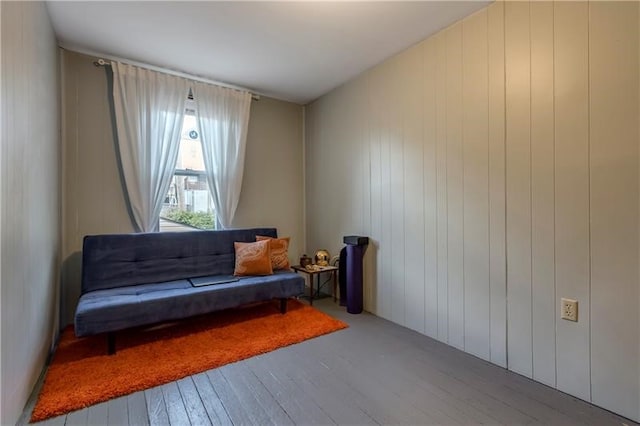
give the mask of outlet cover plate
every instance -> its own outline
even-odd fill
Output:
[[[578,301],[576,300],[565,298],[561,298],[561,318],[567,320],[577,322],[578,320]]]

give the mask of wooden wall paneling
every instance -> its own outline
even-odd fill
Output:
[[[403,76],[402,67],[402,58],[407,54],[407,50],[389,61],[391,69],[388,97],[389,105],[389,158],[390,188],[390,230],[391,236],[390,241],[391,245],[390,268],[391,273],[389,281],[392,289],[392,297],[391,320],[402,325],[406,325],[405,284],[405,267],[404,202],[405,197],[404,184],[404,175],[403,171],[405,167],[404,150],[402,95]]]
[[[391,319],[392,295],[391,268],[391,197],[390,158],[390,134],[389,101],[390,85],[389,81],[390,69],[388,65],[382,67],[382,73],[383,77],[381,81],[381,115],[379,124],[380,130],[380,136],[381,152],[380,157],[381,189],[381,233],[380,248],[382,268],[382,274],[381,279],[384,290],[383,301],[383,314],[385,318]]]
[[[391,82],[393,68],[389,61],[383,64],[383,70],[384,76],[382,84],[383,115],[381,118],[381,141],[382,145],[381,158],[382,190],[382,235],[380,249],[383,264],[382,273],[383,286],[385,290],[383,304],[384,308],[383,313],[383,317],[392,320],[392,314],[393,295],[392,266],[392,209],[391,162],[392,140],[393,137],[391,111],[393,107],[391,103],[393,88]]]
[[[353,85],[349,84],[341,91],[334,92],[332,108],[336,116],[334,123],[338,124],[332,128],[332,132],[330,136],[329,149],[322,152],[327,164],[331,164],[330,172],[333,176],[327,178],[331,184],[324,187],[329,188],[341,185],[345,191],[339,191],[338,198],[338,205],[344,206],[345,210],[341,214],[339,209],[324,209],[326,213],[325,217],[330,219],[334,226],[332,232],[325,232],[324,238],[329,240],[321,246],[329,249],[329,252],[333,255],[341,245],[341,234],[352,228],[354,224],[355,196],[356,182],[350,169],[353,165],[354,152],[356,151],[354,140],[353,111],[352,105],[353,101]],[[341,150],[344,154],[338,158],[330,152]],[[327,223],[328,230],[331,226]]]
[[[440,32],[421,43],[419,55],[414,48],[369,70],[362,85],[353,81],[317,102],[319,149],[366,140],[359,186],[367,193],[346,211],[335,219],[367,231],[370,236],[371,310],[380,315],[574,395],[610,407],[638,419],[640,318],[635,310],[627,316],[610,313],[620,304],[640,302],[639,269],[640,156],[638,115],[640,107],[638,3],[495,2],[479,13]],[[559,298],[574,297],[580,304],[578,324],[559,320]],[[367,107],[361,125],[357,110],[359,92],[365,92]],[[423,251],[423,268],[415,271],[412,256]],[[349,148],[347,157],[354,162],[360,149]],[[331,156],[319,156],[313,162],[333,161]],[[421,125],[421,144],[412,142]],[[422,225],[422,238],[410,232]],[[340,103],[356,111],[341,111]]]
[[[2,133],[0,147],[1,190],[0,213],[2,233],[1,250],[1,321],[2,348],[0,424],[16,424],[44,365],[58,331],[58,291],[61,209],[60,188],[60,80],[57,45],[44,3],[8,2],[1,5],[1,71],[2,113],[0,129]]]
[[[342,106],[338,109],[342,112],[332,148],[337,149],[341,147],[345,155],[338,161],[332,157],[333,161],[340,166],[340,170],[336,174],[341,182],[345,182],[343,194],[341,201],[346,209],[342,216],[342,225],[339,229],[345,232],[354,228],[359,205],[356,201],[357,196],[357,176],[355,170],[351,171],[354,166],[355,153],[356,149],[355,138],[356,133],[354,115],[354,85],[351,83],[338,92],[341,95],[336,98],[336,104]],[[340,246],[340,238],[332,238],[336,247]],[[336,253],[333,250],[329,253]]]
[[[16,34],[20,39],[20,43],[10,43],[8,58],[20,59],[9,63],[11,88],[5,96],[9,98],[6,106],[9,116],[10,127],[8,131],[7,146],[7,159],[3,159],[6,169],[8,185],[2,195],[2,205],[4,218],[2,240],[4,254],[2,260],[7,275],[2,277],[2,310],[4,314],[2,324],[6,324],[2,330],[2,336],[11,336],[17,340],[29,336],[28,329],[31,318],[26,318],[22,321],[14,321],[31,311],[24,285],[18,286],[12,283],[28,283],[27,255],[30,250],[30,241],[23,236],[27,232],[26,225],[20,218],[28,211],[27,184],[22,175],[22,171],[26,169],[29,157],[28,151],[15,142],[24,131],[29,141],[31,134],[31,126],[24,126],[28,121],[32,107],[28,101],[21,103],[20,98],[26,97],[30,86],[24,76],[29,74],[31,52],[20,53],[27,46],[24,39],[31,12],[32,5],[6,4],[2,7],[10,8],[8,15],[18,19],[10,24],[10,34]],[[3,410],[23,402],[17,395],[24,396],[32,382],[31,378],[20,380],[23,375],[14,370],[6,371],[4,366],[2,373],[2,383],[11,383],[12,393],[2,395]],[[29,355],[21,345],[3,345],[2,361],[5,366],[14,366],[25,367],[24,360]],[[13,192],[16,197],[9,197]],[[10,329],[9,324],[15,325]],[[11,269],[6,267],[11,264]]]
[[[465,316],[464,321],[465,350],[483,359],[490,360],[490,296],[489,273],[489,182],[488,105],[488,78],[487,13],[486,8],[463,21],[463,152],[464,182],[463,186],[464,206],[464,308]]]
[[[464,235],[463,212],[464,207],[463,192],[462,110],[462,23],[458,22],[445,31],[446,47],[447,96],[446,101],[447,149],[447,169],[448,239],[448,284],[449,344],[460,349],[464,349],[464,273],[463,245]]]
[[[424,193],[423,197],[424,205],[424,265],[425,291],[424,295],[425,323],[425,334],[433,338],[438,338],[438,227],[437,214],[438,210],[437,187],[437,158],[436,154],[437,136],[436,107],[437,77],[437,48],[436,39],[432,37],[426,40],[422,45],[424,50],[423,55],[424,62],[423,67],[423,175],[424,181],[423,185]]]
[[[639,137],[638,124],[640,99],[639,94],[638,14],[639,4],[635,2],[589,2],[589,11],[590,165],[591,311],[591,385],[593,402],[631,418],[638,418],[640,363],[640,341],[637,330],[639,319],[637,304],[640,284],[638,268],[639,194]]]
[[[351,182],[350,189],[352,196],[350,198],[351,218],[349,226],[337,239],[338,243],[338,247],[342,247],[342,236],[346,234],[361,234],[362,209],[361,176],[362,178],[360,159],[361,155],[360,144],[360,136],[362,127],[359,118],[359,113],[361,106],[359,102],[362,92],[357,80],[352,80],[348,86],[347,111],[346,119],[350,121],[350,126],[344,126],[350,129],[346,134],[347,139],[344,140],[344,146],[351,146],[348,159],[349,163],[345,169],[344,178]],[[331,254],[338,254],[337,251]]]
[[[357,146],[354,160],[358,168],[357,172],[358,186],[356,190],[360,193],[358,198],[359,204],[358,209],[359,213],[357,229],[352,230],[360,235],[369,236],[371,231],[370,186],[369,121],[368,107],[369,97],[368,91],[369,87],[367,74],[363,74],[357,78],[355,83],[356,87],[355,94],[356,98],[355,107],[355,116],[357,132],[356,136]],[[372,296],[372,283],[373,275],[371,269],[370,253],[374,251],[367,248],[364,259],[363,269],[364,291],[364,309],[370,312],[372,304],[371,302]],[[342,237],[340,241],[342,247]]]
[[[43,223],[42,218],[38,216],[44,211],[39,204],[47,205],[49,201],[58,202],[49,199],[48,194],[42,194],[43,198],[32,196],[43,190],[42,183],[50,184],[50,176],[41,176],[48,171],[46,167],[42,169],[30,167],[31,162],[38,164],[46,164],[46,159],[42,159],[42,154],[47,152],[50,144],[43,144],[37,151],[33,143],[27,143],[23,152],[21,170],[33,169],[28,173],[22,175],[22,189],[25,195],[21,196],[23,208],[22,213],[24,220],[21,237],[25,239],[28,249],[27,253],[35,259],[41,259],[39,251],[47,257],[50,248],[38,247],[34,242],[41,238],[42,231],[26,224]],[[50,315],[48,311],[51,300],[45,302],[46,312],[35,310],[29,301],[34,300],[42,301],[42,288],[32,285],[23,285],[22,290],[22,298],[21,311],[30,313],[31,317],[24,326],[24,331],[30,335],[49,336],[49,330],[41,330],[43,323],[49,319]],[[32,83],[23,78],[24,84],[22,96],[27,106],[26,113],[19,121],[30,124],[23,130],[27,141],[31,141],[56,127],[49,125],[38,130],[38,124],[42,123],[44,115],[38,115],[30,119],[37,101],[35,92],[39,90],[38,85],[48,85],[48,81],[39,82],[37,77]],[[46,277],[41,275],[50,267],[46,263],[39,261],[39,267],[25,267],[24,272],[24,283],[48,283]],[[22,42],[25,47],[34,45],[36,30],[33,26],[37,23],[25,16],[22,23]],[[36,53],[30,51],[25,57],[23,64],[26,69],[41,69],[36,64]],[[36,5],[28,5],[25,15],[33,14]],[[42,91],[46,92],[47,88],[42,86]],[[55,242],[46,237],[49,242]],[[44,231],[49,234],[50,229]],[[39,302],[36,306],[42,306]],[[48,293],[49,289],[45,287]]]
[[[437,286],[438,308],[438,339],[446,343],[449,341],[448,324],[448,224],[447,185],[447,111],[446,106],[447,92],[446,39],[444,30],[433,37],[436,48],[436,147],[436,155],[437,159],[436,170],[437,198]]]
[[[370,245],[368,253],[372,269],[374,273],[371,284],[372,288],[372,312],[383,317],[384,288],[382,255],[381,251],[382,235],[382,158],[381,123],[383,112],[382,106],[384,101],[381,96],[382,74],[381,67],[376,67],[367,73],[369,102],[368,101],[369,133],[370,177],[369,185],[371,212]]]
[[[31,255],[34,249],[28,225],[33,218],[34,213],[31,209],[33,195],[31,195],[33,173],[29,173],[25,176],[19,171],[30,169],[29,165],[34,154],[33,144],[29,143],[23,150],[19,148],[15,150],[17,161],[12,165],[13,171],[18,177],[19,184],[9,189],[10,193],[18,192],[17,203],[20,207],[19,211],[26,220],[17,223],[20,234],[16,236],[24,242],[20,243],[24,249],[19,252]],[[29,117],[35,111],[32,97],[33,85],[23,77],[32,69],[36,69],[35,62],[35,53],[29,49],[20,62],[23,68],[18,77],[20,84],[20,95],[25,102],[17,102],[20,106],[16,122],[24,124],[30,122]],[[32,318],[26,319],[20,326],[21,332],[31,336],[31,328],[37,325],[36,313],[30,303],[32,296],[31,284],[19,287],[18,311],[16,316],[10,319],[12,323],[23,312],[28,312]],[[33,44],[34,38],[34,31],[32,19],[34,5],[26,5],[23,10],[20,26],[21,48],[27,48]],[[28,268],[28,259],[20,259],[19,266],[20,274],[18,282],[27,283],[34,283],[32,268]],[[23,131],[27,140],[32,141],[36,135],[31,122],[29,126],[19,126],[11,139],[15,140]],[[23,363],[22,357],[27,355],[22,347],[18,355],[18,362]],[[16,187],[22,189],[22,191],[16,191]],[[33,376],[34,372],[29,370],[30,375]],[[36,164],[42,164],[36,159]],[[17,106],[15,101],[12,106]],[[28,382],[32,382],[31,376]]]
[[[558,319],[556,333],[557,388],[586,400],[590,401],[590,348],[589,335],[590,313],[590,289],[589,260],[590,256],[589,233],[589,142],[588,33],[588,2],[555,2],[554,7],[554,69],[555,91],[555,227],[556,300],[558,310],[561,296],[579,301],[579,319],[577,323]]]
[[[337,101],[344,105],[344,113],[342,119],[342,130],[338,134],[335,148],[340,147],[345,153],[339,175],[341,181],[346,183],[344,192],[348,194],[343,201],[348,210],[344,225],[334,237],[336,248],[330,252],[333,257],[343,245],[342,237],[347,234],[356,234],[360,233],[362,197],[360,180],[361,176],[359,162],[360,156],[359,143],[360,125],[358,119],[359,98],[361,91],[356,79],[347,84],[340,92],[343,96]]]
[[[505,75],[504,28],[504,2],[496,2],[488,7],[488,103],[489,165],[489,230],[490,282],[490,339],[491,361],[503,367],[507,366],[506,284],[506,230],[505,157]]]
[[[28,173],[28,219],[22,223],[29,229],[24,235],[31,243],[30,255],[34,259],[40,259],[37,266],[29,268],[26,290],[26,309],[30,309],[32,322],[26,333],[32,336],[44,336],[42,340],[36,339],[36,348],[34,352],[43,359],[48,355],[58,334],[59,326],[59,289],[61,233],[60,229],[61,219],[61,156],[60,129],[61,125],[60,72],[59,54],[51,28],[46,24],[48,17],[46,9],[37,3],[30,6],[37,18],[29,22],[29,35],[28,46],[37,46],[42,51],[46,50],[46,56],[35,50],[31,53],[29,68],[37,70],[35,78],[27,79],[29,97],[28,102],[32,107],[27,119],[31,134],[27,139],[29,152],[22,174],[31,167],[35,173]],[[39,40],[38,31],[47,31],[48,38],[46,42]],[[40,374],[40,370],[30,373],[33,380]],[[43,142],[40,147],[34,142],[41,138]],[[44,60],[48,66],[40,66],[39,60]],[[40,108],[48,112],[41,112]]]
[[[30,383],[15,369],[7,371],[5,366],[23,366],[21,361],[25,357],[24,350],[20,345],[6,345],[9,339],[18,341],[27,336],[26,331],[27,321],[18,321],[14,323],[14,318],[20,318],[25,307],[24,286],[11,285],[8,283],[24,283],[26,272],[25,262],[28,258],[24,254],[28,252],[27,240],[23,236],[24,227],[20,219],[26,207],[24,185],[21,178],[21,172],[25,166],[24,151],[16,142],[22,133],[29,130],[23,128],[22,124],[27,122],[28,112],[28,102],[19,102],[29,85],[22,76],[27,75],[25,60],[19,60],[23,48],[22,35],[25,18],[24,3],[2,3],[4,34],[15,34],[20,42],[9,43],[7,36],[2,38],[2,78],[0,82],[2,87],[2,138],[0,159],[3,170],[1,183],[2,187],[0,209],[2,236],[1,246],[2,284],[0,302],[2,345],[2,385],[11,384],[12,392],[2,392],[0,403],[3,410],[0,414],[0,421],[13,423],[19,416],[20,406],[24,404]],[[15,192],[14,197],[8,196]]]
[[[505,4],[506,122],[506,151],[507,165],[506,169],[507,237],[507,294],[508,308],[507,313],[508,335],[508,368],[528,377],[532,377],[531,258],[531,226],[530,99],[530,42],[529,3],[522,2],[510,2]]]
[[[533,378],[554,388],[556,381],[555,360],[555,324],[557,313],[555,298],[554,231],[554,122],[553,79],[553,2],[530,2],[531,42],[531,184],[532,258],[532,322]]]
[[[361,106],[359,99],[363,95],[357,80],[353,80],[349,86],[347,101],[347,112],[346,119],[351,122],[351,130],[344,135],[348,138],[343,140],[344,145],[351,145],[349,152],[348,164],[345,168],[344,178],[350,180],[350,191],[352,194],[350,201],[351,215],[348,228],[344,229],[341,234],[337,236],[337,247],[336,251],[332,252],[332,256],[338,254],[337,250],[343,246],[342,237],[347,234],[361,234],[362,220],[362,204],[361,181],[362,177],[360,160],[362,153],[360,149],[361,127],[359,116]]]
[[[425,259],[424,228],[424,203],[423,126],[423,44],[418,44],[406,51],[401,57],[402,79],[402,94],[404,157],[404,250],[405,288],[404,301],[406,308],[406,326],[423,334],[425,333]]]

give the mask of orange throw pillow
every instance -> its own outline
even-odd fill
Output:
[[[235,266],[234,275],[238,276],[257,275],[271,275],[273,272],[271,264],[270,251],[270,246],[268,241],[259,241],[250,243],[234,242],[235,254]]]
[[[288,255],[288,249],[290,237],[282,238],[274,238],[266,236],[256,236],[256,241],[263,241],[268,240],[270,244],[271,262],[273,270],[289,269],[290,265]]]

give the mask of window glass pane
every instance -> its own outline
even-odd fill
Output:
[[[215,229],[215,214],[205,175],[202,151],[195,115],[187,113],[184,120],[178,157],[176,164],[176,170],[172,180],[161,211],[160,231],[184,231],[198,229]]]

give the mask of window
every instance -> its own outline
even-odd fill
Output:
[[[193,110],[187,109],[183,124],[178,157],[173,178],[163,204],[160,216],[160,231],[180,231],[198,229],[215,229],[216,219],[212,200],[208,189],[199,131]]]

